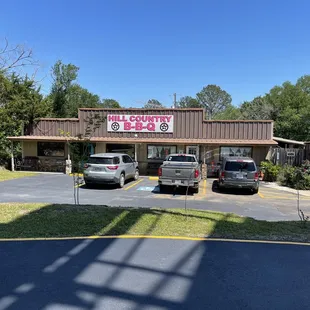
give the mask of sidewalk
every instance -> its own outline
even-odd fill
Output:
[[[262,181],[260,182],[264,187],[269,188],[271,188],[279,190],[288,192],[293,193],[297,195],[297,190],[287,187],[281,186],[276,183],[272,182],[266,182]],[[300,190],[299,193],[301,196],[305,196],[310,197],[310,190]]]

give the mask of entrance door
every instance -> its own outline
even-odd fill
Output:
[[[186,153],[189,154],[195,155],[197,160],[199,160],[199,146],[187,146],[186,149]]]
[[[134,159],[135,157],[135,145],[133,144],[107,144],[106,147],[106,152],[109,153],[121,153],[129,155],[130,157]]]

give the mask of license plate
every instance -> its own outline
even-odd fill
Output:
[[[93,170],[96,171],[101,171],[102,169],[98,167],[93,167]]]
[[[174,184],[175,183],[177,185],[183,184],[182,183],[182,181],[180,180],[175,180]]]
[[[237,174],[236,177],[238,179],[243,179],[243,174]]]

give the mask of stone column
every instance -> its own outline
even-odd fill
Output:
[[[202,179],[205,180],[207,179],[207,164],[203,163],[202,166]]]

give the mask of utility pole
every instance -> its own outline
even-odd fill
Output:
[[[177,106],[176,97],[176,93],[173,94],[174,98],[174,108],[178,107]]]

